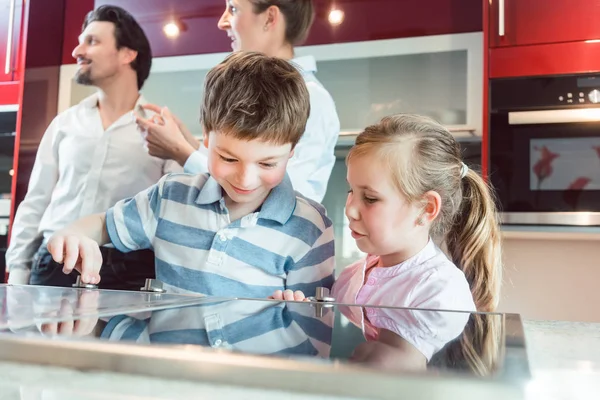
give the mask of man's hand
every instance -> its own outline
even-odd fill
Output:
[[[200,143],[198,139],[194,137],[183,123],[165,107],[161,108],[153,104],[147,104],[142,107],[155,113],[154,117],[146,119],[140,116],[136,116],[136,121],[144,137],[150,155],[164,159],[170,160],[174,160],[183,166],[191,154],[199,148]]]
[[[86,283],[97,284],[100,280],[99,272],[102,264],[102,256],[97,242],[85,236],[58,231],[49,240],[47,248],[55,262],[63,264],[63,273],[70,274],[74,268],[80,272],[82,282]]]

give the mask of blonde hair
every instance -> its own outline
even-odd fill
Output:
[[[208,72],[205,81],[201,116],[204,132],[217,132],[229,135],[241,140],[258,140],[279,145],[291,143],[294,147],[304,133],[310,110],[310,97],[304,80],[300,73],[287,61],[254,52],[235,52]]]
[[[347,161],[365,154],[372,154],[384,163],[400,193],[410,202],[421,202],[428,191],[436,191],[442,199],[440,213],[432,225],[432,236],[444,239],[451,259],[464,273],[469,284],[478,311],[494,311],[498,304],[502,269],[499,221],[491,189],[475,171],[469,169],[464,178],[460,146],[448,130],[428,117],[406,114],[399,114],[383,118],[378,124],[367,127],[357,138],[356,144],[349,152]]]
[[[254,12],[259,14],[265,11],[272,6],[278,7],[285,19],[286,24],[285,37],[286,42],[292,45],[297,45],[302,44],[308,35],[313,22],[315,13],[312,0],[248,0],[253,4]]]
[[[469,370],[477,376],[485,377],[493,374],[499,366],[499,360],[502,348],[502,338],[503,332],[502,325],[503,317],[499,314],[471,314],[468,322],[460,338],[447,344],[441,351],[435,354],[430,363],[430,365],[453,370],[460,369]]]

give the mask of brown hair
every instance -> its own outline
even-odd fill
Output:
[[[451,259],[464,273],[469,283],[475,304],[479,311],[494,311],[498,304],[502,269],[499,221],[491,189],[476,171],[469,169],[464,177],[460,146],[448,130],[428,117],[406,114],[399,114],[383,118],[380,123],[366,128],[357,138],[356,145],[349,151],[348,160],[366,153],[375,152],[378,158],[383,161],[392,175],[394,182],[401,194],[410,202],[420,202],[427,191],[436,191],[442,199],[441,210],[432,227],[432,236],[444,239]]]
[[[209,71],[205,80],[203,101],[201,115],[204,133],[217,132],[227,134],[239,139],[248,140],[259,140],[279,145],[291,143],[293,147],[298,143],[305,129],[310,110],[310,100],[307,87],[300,73],[287,61],[254,52],[235,52],[227,57],[224,61]]]
[[[297,45],[302,44],[308,35],[314,19],[314,8],[312,0],[248,0],[253,4],[254,12],[258,14],[266,11],[269,7],[274,6],[278,7],[286,20],[285,40],[292,45]]]

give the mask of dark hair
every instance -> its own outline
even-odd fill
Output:
[[[137,82],[139,91],[148,77],[150,72],[152,61],[152,54],[149,41],[140,25],[129,12],[117,6],[109,5],[103,5],[91,11],[87,14],[82,27],[82,32],[91,23],[95,21],[102,22],[110,22],[114,24],[114,32],[117,50],[125,47],[137,52],[137,57],[131,63],[131,67],[137,72]]]

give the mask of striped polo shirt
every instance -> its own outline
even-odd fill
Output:
[[[270,301],[244,300],[230,300],[218,301],[183,307],[138,314],[115,316],[109,320],[101,335],[102,338],[112,341],[132,341],[142,344],[183,344],[226,349],[247,353],[286,356],[315,356],[325,358],[329,357],[331,346],[334,317],[335,313],[331,310],[318,317],[310,303],[291,303]]]
[[[301,290],[310,297],[320,285],[331,289],[334,278],[334,238],[332,224],[321,205],[305,198],[294,191],[288,176],[271,191],[259,210],[231,222],[220,185],[208,174],[172,174],[164,176],[158,183],[133,197],[119,202],[107,212],[106,223],[110,240],[117,249],[124,252],[151,248],[155,253],[156,278],[164,283],[170,293],[192,293],[210,296],[264,298],[279,289]]]

